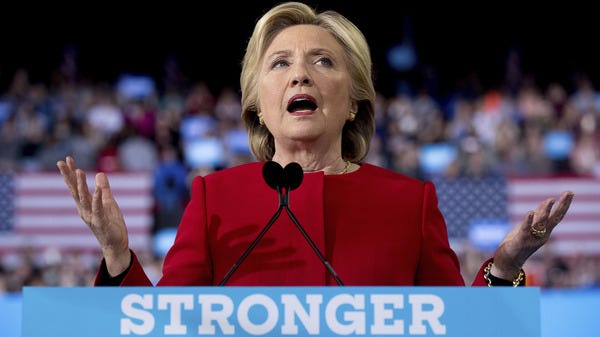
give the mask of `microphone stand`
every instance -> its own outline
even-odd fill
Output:
[[[339,286],[343,286],[342,282],[335,271],[303,228],[292,212],[289,207],[289,187],[283,188],[281,186],[277,186],[277,190],[279,197],[279,206],[276,212],[250,245],[230,269],[218,286],[223,286],[255,247],[280,215],[283,209],[285,208],[286,212],[316,254],[335,280]]]
[[[282,198],[282,193],[280,192],[280,188],[278,188],[279,198],[280,203],[278,209],[266,225],[257,236],[248,248],[244,252],[236,262],[230,269],[223,279],[217,286],[223,286],[228,281],[231,276],[238,268],[241,264],[255,247],[266,233],[271,227],[275,221],[280,215],[282,211],[284,206],[281,202]]]
[[[343,286],[342,282],[335,271],[331,265],[321,253],[318,248],[305,231],[291,211],[289,207],[285,206],[285,210],[293,222],[306,240],[317,255],[321,261],[328,270],[339,286]]]

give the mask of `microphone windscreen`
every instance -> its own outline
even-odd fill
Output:
[[[284,170],[280,164],[276,162],[272,161],[268,161],[264,163],[262,170],[263,177],[267,185],[276,190],[284,185]]]
[[[303,179],[303,169],[299,164],[295,162],[290,162],[292,163],[287,164],[284,170],[285,175],[285,179],[288,185],[287,187],[290,191],[295,189],[300,186]]]

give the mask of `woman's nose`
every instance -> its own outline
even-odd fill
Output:
[[[292,84],[295,85],[300,85],[298,84],[304,85],[311,84],[311,79],[309,74],[305,66],[301,65],[296,65],[295,69],[294,70],[294,75],[292,80]]]
[[[302,84],[309,84],[310,82],[310,80],[308,76],[303,76],[299,77],[295,77],[293,80],[293,84],[295,85]]]

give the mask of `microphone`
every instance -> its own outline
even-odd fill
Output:
[[[270,187],[278,192],[279,200],[279,207],[286,206],[289,204],[289,192],[292,190],[297,188],[301,184],[303,177],[303,171],[301,167],[298,163],[291,163],[282,168],[281,165],[273,161],[268,161],[263,165],[263,169],[262,171],[264,180]]]
[[[289,192],[299,187],[303,179],[303,171],[301,166],[297,163],[291,162],[284,168],[276,162],[272,161],[268,161],[263,165],[262,174],[267,185],[278,192],[279,200],[279,207],[273,216],[251,244],[234,264],[222,280],[218,285],[223,286],[255,247],[275,221],[280,215],[284,207],[287,214],[323,264],[335,280],[340,287],[344,285],[333,268],[301,225],[292,212],[289,207]]]
[[[284,169],[284,174],[286,181],[288,185],[286,186],[290,191],[295,189],[300,186],[303,179],[303,169],[299,164],[295,162],[290,162]]]
[[[284,170],[281,165],[276,162],[272,161],[267,161],[263,166],[262,171],[263,177],[268,186],[273,189],[277,190],[285,184]]]

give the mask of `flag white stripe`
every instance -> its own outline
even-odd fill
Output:
[[[51,216],[43,215],[21,215],[15,219],[15,226],[21,229],[25,229],[29,230],[39,228],[78,228],[80,227],[89,230],[77,213],[73,215],[55,215]],[[129,214],[124,216],[128,228],[149,228],[152,223],[152,218],[149,214],[143,215],[133,215]]]
[[[40,210],[41,209],[54,209],[58,208],[71,209],[75,209],[76,206],[74,201],[69,194],[68,198],[57,196],[35,196],[17,196],[15,199],[15,209],[18,214],[28,209]],[[126,195],[121,197],[117,194],[114,195],[120,208],[124,210],[134,208],[148,209],[152,207],[153,201],[151,195],[135,196]]]
[[[96,239],[91,232],[88,234],[72,234],[68,235],[58,234],[43,234],[23,236],[21,235],[0,235],[0,251],[5,250],[17,250],[26,247],[46,249],[48,248],[96,250],[100,251],[98,243]],[[134,249],[147,250],[151,242],[151,238],[147,235],[140,234],[136,235],[129,235],[130,248]]]
[[[596,221],[567,221],[565,220],[560,223],[554,230],[553,234],[561,233],[562,234],[600,234],[600,224]]]
[[[596,216],[600,218],[600,201],[579,201],[575,199],[574,200],[571,205],[567,214],[567,218],[571,214],[576,214],[580,215],[585,214],[592,215]],[[511,216],[524,216],[527,212],[535,210],[543,199],[537,201],[523,201],[515,200],[509,204],[509,213]]]
[[[65,183],[62,177],[58,174],[53,174],[23,173],[15,176],[15,189],[24,191],[35,190],[33,191],[49,190],[68,191]],[[152,175],[146,172],[141,172],[137,174],[123,173],[107,174],[108,179],[111,186],[111,190],[115,191],[133,189],[148,189],[152,187]],[[87,179],[88,187],[93,189],[94,183],[94,175],[87,174]]]
[[[538,179],[524,180],[520,179],[516,179],[511,181],[508,187],[508,194],[516,197],[524,195],[536,197],[537,196],[552,196],[556,197],[564,191],[568,190],[572,191],[576,194],[585,194],[600,195],[600,181],[596,181],[588,179],[546,179],[542,180]]]
[[[548,248],[554,253],[560,255],[573,255],[586,254],[595,255],[600,254],[600,245],[597,240],[556,240],[548,243]]]

